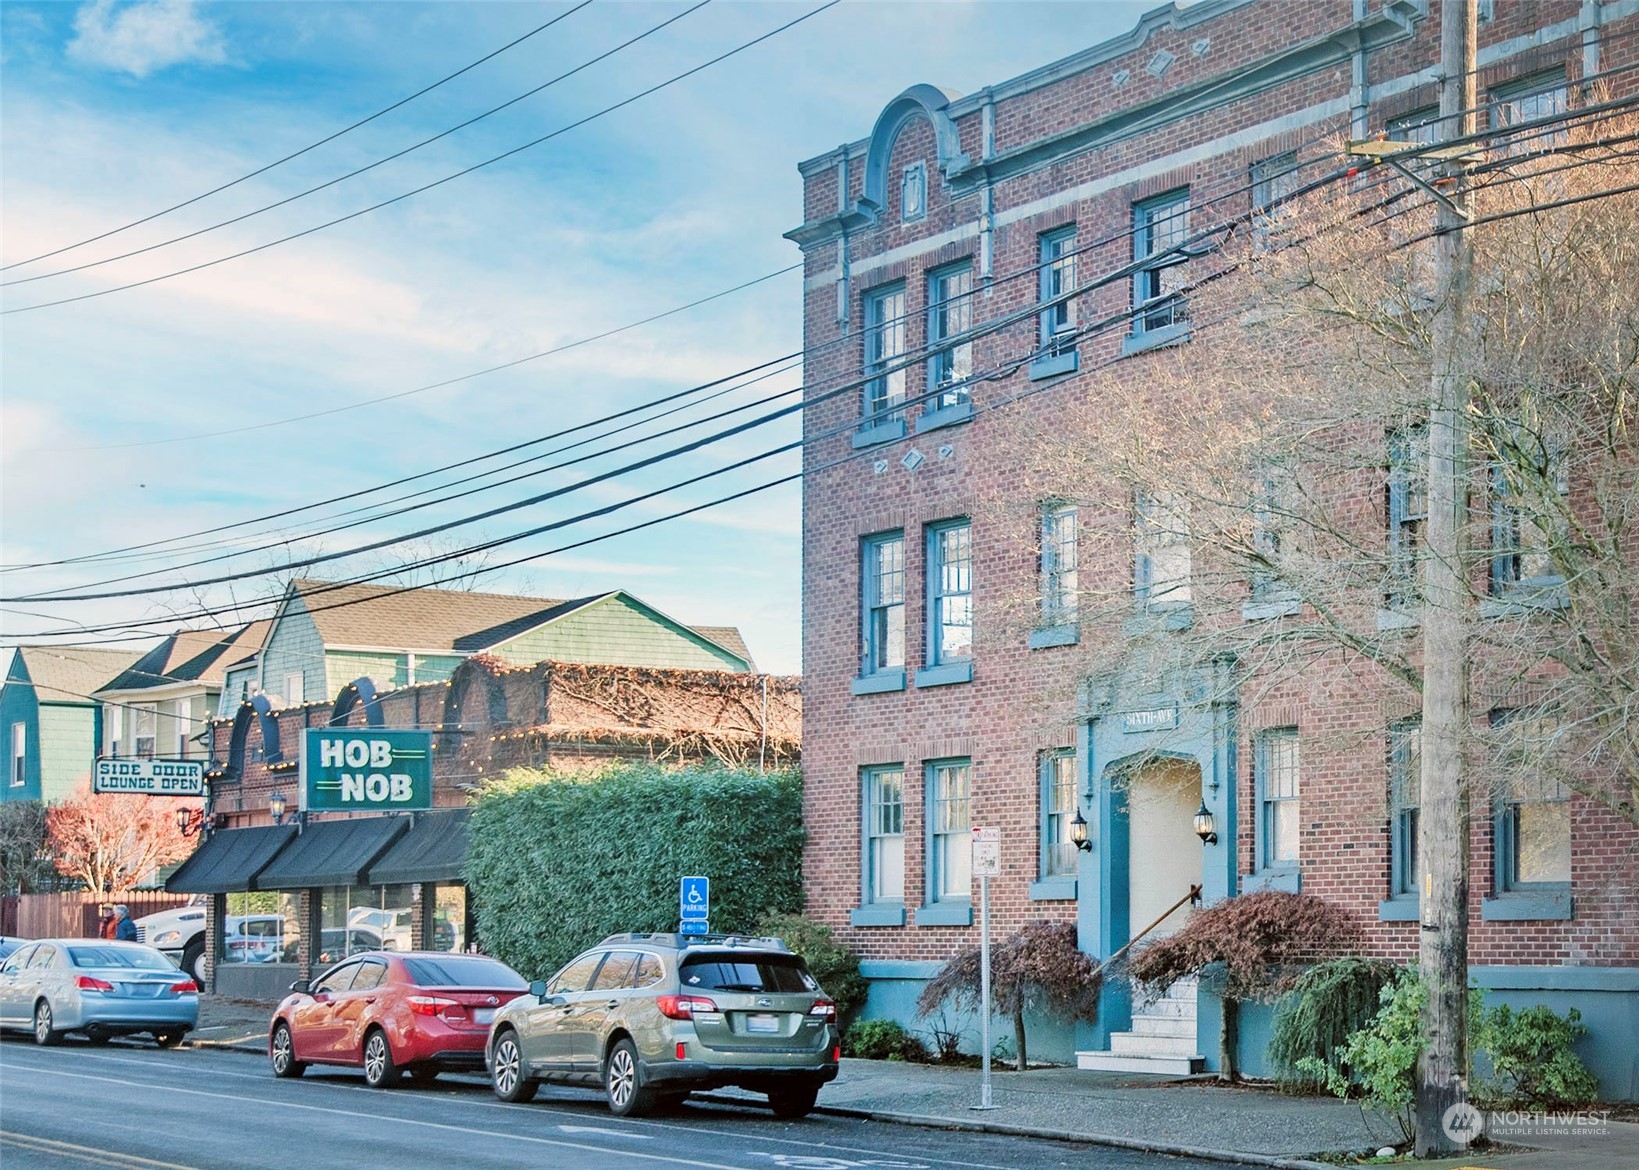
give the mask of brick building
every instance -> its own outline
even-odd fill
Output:
[[[887,104],[868,137],[803,162],[804,223],[787,235],[805,255],[805,378],[804,652],[809,909],[865,957],[874,1013],[910,1021],[913,993],[953,950],[976,941],[968,830],[1000,828],[1004,875],[991,884],[997,935],[1035,919],[1077,921],[1084,950],[1106,958],[1199,885],[1207,903],[1260,888],[1300,890],[1344,903],[1366,923],[1372,950],[1404,961],[1417,953],[1417,895],[1400,880],[1408,820],[1391,812],[1390,784],[1411,758],[1403,727],[1416,710],[1341,668],[1248,691],[1212,665],[1160,673],[1139,640],[1188,620],[1189,559],[1140,499],[1111,502],[1103,515],[1059,504],[1020,474],[1004,441],[1003,420],[1024,411],[1050,431],[1057,401],[1118,383],[1120,394],[1144,397],[1154,362],[1188,353],[1190,233],[1208,219],[1276,203],[1300,153],[1331,140],[1415,127],[1437,103],[1439,14],[1420,0],[1205,0],[1153,10],[1129,33],[965,97],[918,83]],[[1505,998],[1579,1007],[1595,1030],[1582,1050],[1610,1099],[1639,1092],[1639,931],[1632,923],[1637,833],[1615,815],[1573,796],[1535,819],[1548,855],[1538,874],[1509,871],[1496,842],[1521,826],[1519,805],[1474,815],[1471,949],[1475,978]],[[1633,92],[1639,5],[1627,0],[1480,4],[1481,124],[1516,124],[1585,104],[1597,78],[1609,92]],[[1217,1049],[1214,1001],[1135,1008],[1126,987],[1108,983],[1099,1020],[1043,1046],[1086,1067],[1191,1068]],[[1130,583],[1131,620],[1095,622],[1076,611],[1077,576]],[[1035,547],[1000,531],[999,504],[1041,508]],[[1121,561],[1095,559],[1086,532],[1112,526],[1134,534]],[[1242,1066],[1261,1069],[1265,1018],[1243,1021]],[[1369,748],[1341,749],[1329,730],[1367,725]],[[1251,596],[1245,621],[1282,615],[1284,601]],[[1213,814],[1218,837],[1203,844],[1192,822],[1199,808]],[[1022,626],[1003,611],[1027,595],[1037,607]],[[1075,816],[1085,816],[1090,850],[1071,843]]]

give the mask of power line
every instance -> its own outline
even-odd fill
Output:
[[[594,0],[583,0],[579,4],[480,58],[411,94],[319,140],[239,177],[176,204],[95,236],[22,260],[0,266],[0,272],[31,264],[97,242],[167,215],[261,175],[333,141],[417,99],[524,42],[589,5]]]
[[[712,0],[699,0],[693,6],[633,36],[620,44],[525,92],[436,134],[339,176],[256,209],[196,230],[116,255],[49,272],[4,282],[0,287],[10,287],[82,271],[137,256],[205,235],[218,229],[240,223],[334,186],[410,154],[512,106],[609,58],[706,6]]]
[[[842,0],[827,0],[823,4],[778,27],[622,100],[512,149],[404,193],[295,233],[232,254],[150,278],[75,296],[0,311],[0,315],[28,312],[78,302],[149,285],[202,270],[304,237],[400,202],[532,148],[632,104],[751,48],[837,5]]]

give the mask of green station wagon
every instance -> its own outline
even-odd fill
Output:
[[[820,1087],[837,1076],[840,1053],[836,1005],[820,988],[801,959],[777,939],[716,935],[689,937],[665,932],[611,935],[496,1013],[485,1054],[495,1093],[508,1102],[530,1101],[540,1083],[602,1085],[612,1113],[628,1117],[680,1103],[690,1092],[731,1085],[767,1094],[776,1117],[799,1118],[813,1110]]]

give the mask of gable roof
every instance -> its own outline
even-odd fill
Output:
[[[322,581],[302,579],[292,582],[286,605],[293,595],[302,597],[325,645],[460,650],[456,643],[479,631],[511,624],[532,614],[541,614],[566,603],[558,600],[476,592],[354,584],[334,586]]]
[[[230,663],[243,657],[245,650],[259,647],[270,621],[262,620],[232,631],[210,630],[178,631],[145,654],[116,678],[98,689],[102,691],[129,691],[195,681],[205,684],[220,684]]]
[[[37,701],[44,703],[93,703],[92,696],[113,678],[137,661],[140,655],[133,651],[70,646],[17,646],[14,652],[33,685]],[[14,662],[9,683],[15,683],[19,663]]]
[[[667,622],[673,620],[622,590],[565,600],[476,592],[354,584],[334,586],[318,580],[303,579],[292,582],[287,598],[302,597],[325,645],[439,650],[471,655],[514,639],[528,631],[610,597],[622,594]],[[753,667],[743,638],[735,627],[681,627],[713,643]]]

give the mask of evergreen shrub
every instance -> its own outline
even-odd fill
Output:
[[[680,877],[704,874],[711,879],[711,930],[750,934],[766,913],[798,911],[802,904],[801,867],[803,844],[801,775],[794,770],[766,773],[715,766],[672,767],[632,760],[589,772],[515,771],[481,790],[473,809],[465,877],[472,895],[481,947],[531,979],[547,977],[579,952],[607,935],[624,931],[676,931]]]

